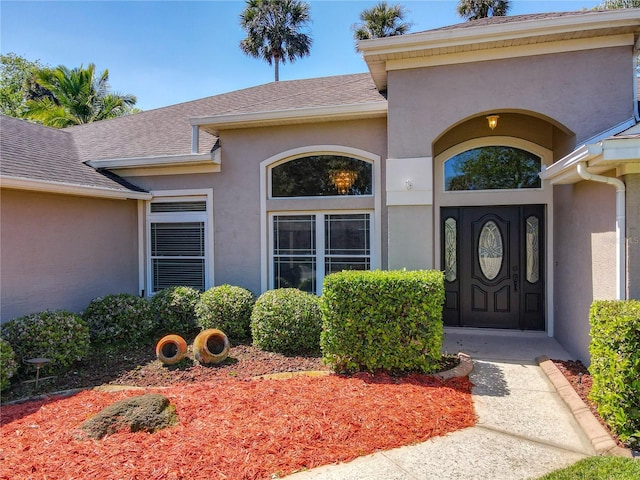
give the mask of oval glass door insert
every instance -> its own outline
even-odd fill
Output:
[[[485,277],[489,280],[494,280],[498,275],[502,265],[504,253],[503,246],[502,236],[498,227],[494,221],[487,221],[482,228],[479,236],[478,245],[478,256],[480,268]]]

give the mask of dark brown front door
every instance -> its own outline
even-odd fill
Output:
[[[441,208],[442,253],[443,269],[445,273],[445,297],[444,320],[446,326],[457,326],[533,330],[544,330],[544,265],[543,246],[544,206],[538,205],[448,208]]]

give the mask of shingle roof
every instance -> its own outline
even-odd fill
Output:
[[[369,74],[363,73],[301,80],[274,82],[127,116],[65,129],[73,136],[80,161],[107,159],[187,154],[191,153],[191,139],[192,131],[189,119],[193,117],[238,113],[250,113],[311,107],[378,102],[384,102],[385,98],[377,90]],[[210,151],[217,139],[211,135],[201,131],[199,152]]]
[[[22,120],[0,115],[0,174],[4,176],[89,187],[105,188],[125,192],[129,190],[139,191],[141,190],[110,173],[101,173],[84,164],[79,160],[72,136],[67,131],[45,127]]]
[[[583,11],[560,12],[548,12],[506,16],[495,16],[478,19],[441,27],[425,31],[429,32],[464,29],[474,27],[481,27],[485,26],[506,24],[529,21],[537,21],[563,17],[578,16],[588,14],[592,14],[604,11],[605,10],[581,10]],[[423,32],[415,32],[418,33],[425,33]]]

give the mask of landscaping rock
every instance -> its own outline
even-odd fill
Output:
[[[152,433],[177,423],[177,416],[174,407],[165,396],[158,394],[149,394],[125,399],[117,402],[105,408],[95,415],[84,422],[80,427],[90,439],[100,439],[107,435],[126,429],[132,432],[142,431]]]

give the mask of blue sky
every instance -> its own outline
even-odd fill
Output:
[[[224,1],[26,1],[0,1],[0,51],[4,54],[12,52],[31,60],[40,60],[43,64],[53,66],[61,64],[71,68],[94,62],[100,72],[108,67],[112,90],[137,95],[139,109],[147,110],[273,81],[273,68],[263,61],[245,56],[237,46],[245,34],[239,26],[238,16],[245,4],[244,0]],[[378,0],[339,1],[335,0],[310,1],[312,22],[311,31],[313,42],[311,56],[281,67],[280,78],[286,80],[353,73],[367,72],[366,64],[355,51],[350,26],[356,22],[361,11],[374,5]],[[389,3],[401,3],[409,9],[408,20],[414,24],[411,31],[416,32],[461,22],[455,11],[457,0],[402,1],[390,0]],[[588,9],[600,4],[601,0],[512,0],[510,14],[517,14]]]

